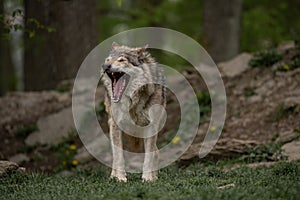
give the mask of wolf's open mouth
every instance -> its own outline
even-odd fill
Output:
[[[129,81],[130,76],[127,74],[123,72],[109,72],[111,73],[107,73],[110,79],[111,79],[112,85],[112,91],[113,97],[114,102],[119,102],[126,88]]]

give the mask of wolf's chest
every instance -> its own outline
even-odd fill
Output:
[[[118,102],[117,103],[111,102],[111,106],[114,112],[113,113],[114,115],[118,115],[113,117],[123,117],[123,115],[129,111],[130,105],[130,99],[124,95],[122,99]]]
[[[147,112],[142,104],[132,105],[132,100],[127,96],[123,96],[122,100],[120,102],[116,103],[112,103],[113,118],[115,122],[120,123],[125,122],[132,121],[135,123],[133,124],[143,125],[148,124],[148,117]]]

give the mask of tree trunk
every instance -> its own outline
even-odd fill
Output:
[[[2,37],[3,31],[2,25],[1,23],[3,22],[0,22],[0,32],[1,36],[0,43],[0,96],[3,95],[4,91],[3,84],[4,84],[3,77],[4,79],[3,74],[4,74],[3,71],[3,57],[4,59],[3,54],[3,41]],[[0,4],[0,14],[3,14],[3,1],[1,1]]]
[[[42,25],[55,28],[55,32],[51,33],[43,29],[39,29],[33,38],[29,38],[27,34],[25,37],[25,59],[24,74],[25,90],[39,90],[55,88],[62,80],[74,78],[81,64],[85,57],[97,44],[97,28],[96,1],[94,0],[85,1],[75,0],[68,1],[60,0],[55,1],[49,0],[45,0],[41,1],[37,0],[25,0],[26,25],[28,24],[31,18],[37,19]],[[26,27],[30,29],[34,28],[29,25]]]
[[[212,57],[216,62],[227,60],[231,58],[239,53],[240,43],[241,20],[242,4],[242,0],[229,0],[231,1],[223,0],[204,0],[204,29],[203,27],[204,34],[203,34],[206,46],[208,51]]]
[[[15,90],[16,88],[16,77],[14,68],[12,62],[11,52],[10,45],[10,41],[11,40],[2,38],[2,34],[4,33],[3,26],[4,25],[0,24],[0,72],[0,96],[5,94],[8,91]],[[1,1],[0,4],[0,13],[3,14],[4,12],[3,3],[5,2]]]

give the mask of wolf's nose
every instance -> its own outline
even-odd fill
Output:
[[[111,64],[104,63],[102,66],[103,70],[106,71],[110,69],[111,68]]]

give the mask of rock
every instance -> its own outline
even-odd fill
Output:
[[[286,41],[284,42],[280,44],[279,44],[277,48],[280,53],[282,53],[289,49],[294,48],[295,46],[295,42],[293,41]]]
[[[22,167],[18,167],[20,166],[16,163],[8,161],[0,161],[0,176],[6,174],[19,171],[22,172],[26,171],[24,170],[26,169]]]
[[[252,57],[252,55],[248,53],[244,53],[240,54],[234,58],[228,61],[224,62],[218,64],[220,70],[223,76],[232,77],[234,77],[241,74],[247,69],[249,68],[248,62],[249,62]]]
[[[292,129],[285,131],[279,133],[278,139],[277,137],[275,141],[275,142],[280,143],[278,142],[283,143],[287,143],[292,141],[296,138],[298,137],[299,133],[297,133]]]
[[[66,108],[57,113],[53,114],[50,115],[39,119],[37,123],[38,127],[38,131],[32,133],[27,137],[25,141],[26,145],[47,144],[58,144],[64,141],[64,139],[68,137],[70,133],[70,131],[75,129],[74,122],[73,123],[72,109],[70,108]]]
[[[44,91],[42,92],[16,92],[10,93],[5,96],[0,98],[0,133],[6,133],[4,134],[15,133],[19,126],[29,125],[35,123],[39,118],[56,112],[71,104],[71,95],[68,93],[60,93],[53,91]]]
[[[222,138],[218,140],[218,141],[211,152],[207,155],[207,157],[220,158],[229,158],[234,157],[243,153],[246,147],[250,148],[260,144],[259,141],[251,140],[243,140],[231,138]],[[199,151],[202,145],[206,145],[201,143],[196,143],[191,146],[180,158],[181,161],[189,160],[195,157],[199,157]]]
[[[72,111],[72,107],[67,107],[62,109],[58,112],[44,117],[39,118],[37,122],[38,131],[32,133],[27,137],[25,141],[26,145],[46,144],[55,145],[60,143],[64,141],[64,139],[68,137],[71,131],[76,129],[75,128]],[[80,95],[82,103],[85,103],[89,101],[94,101],[94,97],[96,96],[95,105],[98,105],[100,101],[103,101],[104,97],[104,87],[100,87],[96,89],[96,94],[95,96],[87,95],[84,92],[80,93],[80,92],[75,95]],[[64,102],[70,98],[67,92],[58,96],[59,102]],[[87,88],[82,86],[81,90],[83,91]]]
[[[287,107],[297,106],[300,105],[300,96],[292,96],[294,97],[289,97],[284,99],[284,106]]]
[[[20,153],[21,154],[17,154],[9,158],[9,161],[14,162],[18,164],[20,164],[24,162],[28,162],[30,160],[28,156],[26,154]]]
[[[300,140],[296,140],[298,141],[293,141],[282,146],[282,150],[285,152],[288,157],[289,162],[290,161],[299,160],[300,158]]]
[[[261,96],[257,95],[253,95],[255,96],[251,96],[248,98],[247,99],[249,103],[261,102],[263,100]]]
[[[274,80],[271,79],[269,80],[264,83],[259,87],[255,90],[255,94],[256,93],[259,95],[264,96],[268,96],[272,93],[274,89],[276,84]]]

